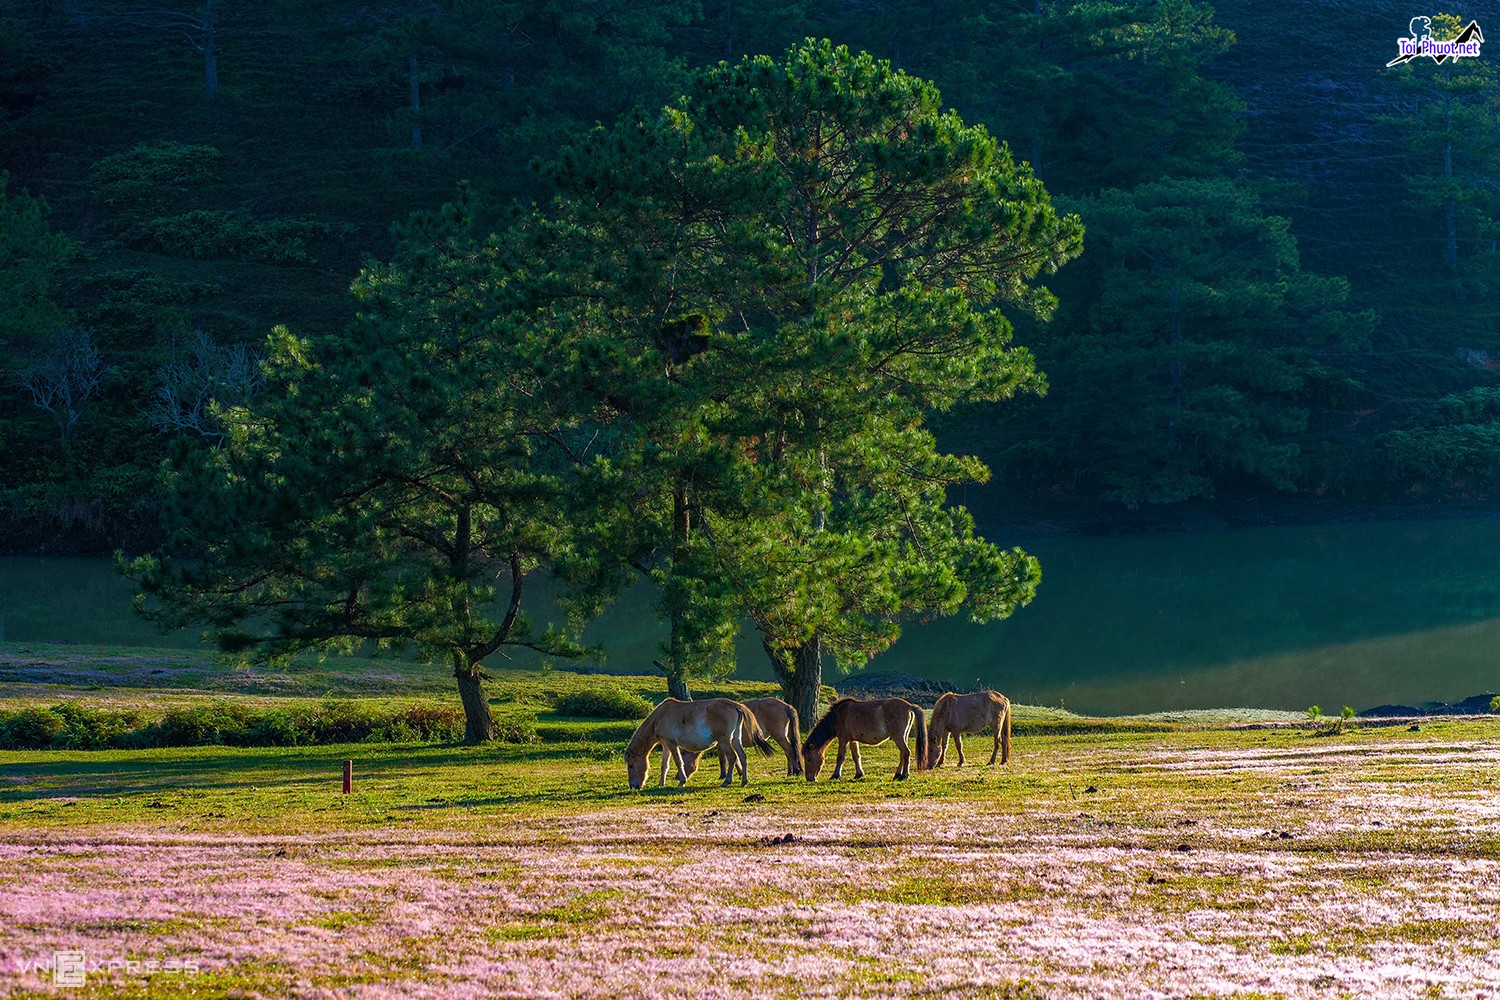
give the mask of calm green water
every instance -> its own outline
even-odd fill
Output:
[[[912,625],[897,645],[871,667],[947,679],[961,686],[986,683],[1021,701],[1103,714],[1234,706],[1302,709],[1316,702],[1326,709],[1456,699],[1500,688],[1500,519],[1298,527],[1116,538],[1048,538],[1024,546],[1042,560],[1044,580],[1036,602],[1009,621],[982,626],[949,621]],[[0,559],[0,639],[11,642],[57,641],[115,645],[193,645],[192,635],[163,638],[129,612],[128,589],[104,559]],[[607,650],[609,667],[648,672],[660,631],[652,624],[649,593],[637,589],[590,631]],[[743,676],[768,677],[757,643],[744,642],[739,655]]]
[[[1304,709],[1315,703],[1332,712],[1346,704],[1362,709],[1382,704],[1451,700],[1500,689],[1500,520],[1365,524],[1244,530],[1110,539],[1076,538],[1042,540],[1025,547],[1043,562],[1043,584],[1033,605],[1006,622],[981,627],[947,620],[913,629],[888,656],[892,668],[966,684],[979,680],[1026,703],[1058,705],[1097,714],[1234,706]]]

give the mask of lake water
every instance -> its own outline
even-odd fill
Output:
[[[1050,538],[1022,544],[1043,562],[1043,583],[1035,602],[1008,621],[979,626],[951,620],[911,625],[899,643],[870,667],[947,679],[963,688],[982,682],[1024,703],[1058,705],[1086,713],[1117,714],[1172,709],[1248,706],[1300,710],[1317,703],[1330,713],[1341,707],[1456,699],[1500,688],[1500,520],[1357,524],[1106,538]],[[129,612],[129,590],[105,559],[0,559],[0,641],[60,641],[121,646],[194,645],[192,635],[164,638]],[[635,590],[589,632],[606,648],[610,668],[648,672],[660,631],[651,624],[649,592]],[[741,676],[770,677],[757,642],[746,641],[740,651]]]

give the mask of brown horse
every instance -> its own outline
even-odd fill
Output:
[[[839,698],[812,730],[803,746],[804,774],[808,781],[815,781],[823,765],[826,748],[835,738],[840,742],[832,778],[840,778],[846,754],[851,748],[857,779],[864,776],[859,749],[861,743],[875,745],[894,738],[901,757],[894,779],[903,780],[909,776],[912,756],[907,739],[915,728],[917,769],[925,769],[928,752],[927,726],[922,709],[903,699],[897,698],[870,700]]]
[[[747,701],[742,704],[750,709],[762,731],[776,744],[782,748],[787,758],[787,775],[802,775],[803,763],[800,749],[802,740],[797,712],[791,705],[779,699],[769,697]],[[679,780],[685,780],[696,771],[702,753],[683,750],[681,754],[686,773],[679,774]],[[724,776],[721,766],[721,781]]]
[[[932,755],[930,767],[941,767],[945,760],[947,737],[951,732],[958,755],[958,766],[963,766],[965,759],[961,733],[981,733],[985,728],[994,728],[994,748],[989,764],[994,765],[999,755],[1002,764],[1007,763],[1010,755],[1011,725],[1011,705],[1007,698],[995,692],[987,690],[968,694],[945,693],[937,701],[932,712],[930,728]]]
[[[771,744],[761,732],[754,715],[744,704],[728,699],[712,699],[686,702],[668,697],[656,707],[637,728],[624,752],[630,788],[638,790],[644,785],[651,751],[659,742],[663,748],[659,785],[664,785],[669,759],[676,764],[679,786],[685,784],[689,772],[685,770],[681,752],[699,753],[718,744],[723,785],[731,784],[735,767],[739,768],[742,785],[748,784],[747,763],[742,738],[747,735],[762,753],[768,756],[773,752]]]
[[[797,711],[789,703],[773,697],[768,697],[744,702],[754,715],[761,729],[771,741],[781,747],[786,757],[788,776],[797,776],[803,774],[803,762],[801,754],[802,735]]]

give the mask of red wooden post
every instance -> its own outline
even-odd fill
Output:
[[[348,759],[344,760],[343,779],[343,793],[348,794],[351,792],[353,760]]]

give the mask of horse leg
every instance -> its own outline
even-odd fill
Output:
[[[955,729],[952,734],[953,742],[958,755],[957,766],[962,767],[966,759],[964,753],[960,730]]]
[[[994,766],[999,755],[1001,746],[1002,722],[997,712],[994,722],[994,745],[989,763],[990,766]]]
[[[726,786],[731,783],[734,771],[734,759],[732,755],[732,749],[726,745],[729,741],[721,740],[719,746],[720,772],[721,785]]]
[[[737,733],[732,740],[732,748],[740,770],[742,788],[748,785],[748,762],[741,735]],[[732,781],[734,761],[732,760],[730,766],[729,777]]]
[[[673,743],[671,746],[671,754],[676,764],[677,774],[677,782],[679,787],[684,787],[687,781],[688,772],[683,760],[681,748],[679,744]]]
[[[865,777],[858,742],[852,740],[850,743],[852,753],[852,757],[855,767],[855,779],[861,779]]]
[[[783,730],[769,734],[773,740],[781,747],[786,757],[787,765],[787,775],[792,776],[798,773],[795,763],[795,755],[792,742]]]
[[[835,766],[832,776],[835,779],[840,778],[843,765],[849,745],[846,741],[840,738]],[[856,751],[856,760],[857,758],[857,749]]]
[[[670,759],[672,758],[671,748],[672,744],[667,741],[663,741],[661,745],[661,762],[659,782],[659,787],[664,787]]]
[[[898,767],[894,776],[895,780],[906,780],[909,775],[911,752],[908,741],[909,729],[908,732],[899,734],[895,740],[899,754]]]

